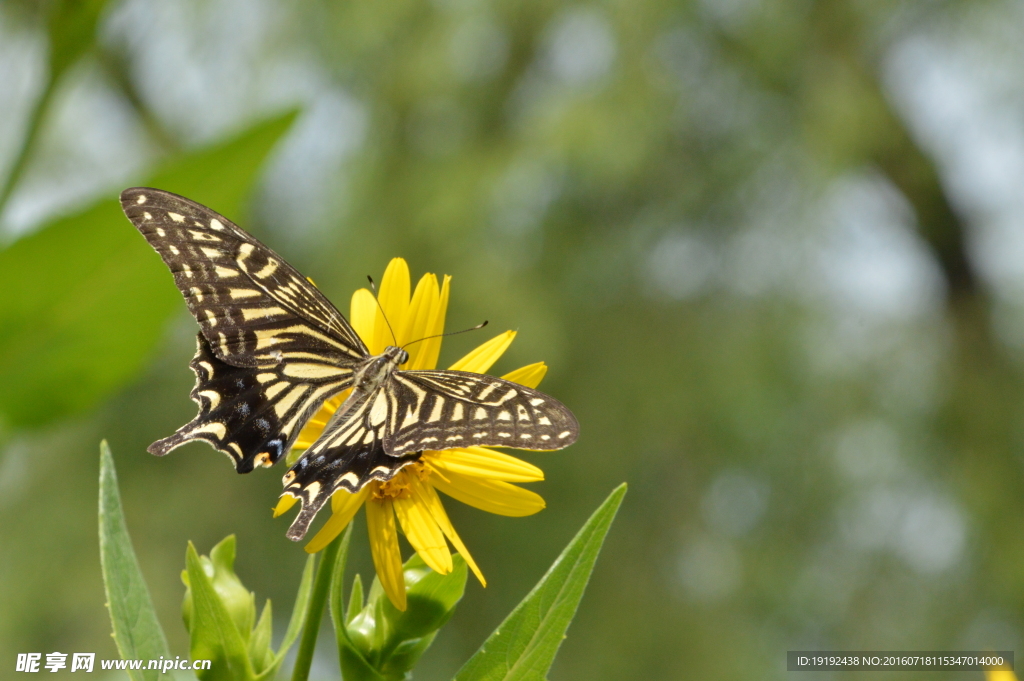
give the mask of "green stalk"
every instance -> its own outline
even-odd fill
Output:
[[[46,82],[42,91],[34,104],[29,116],[28,127],[22,136],[20,145],[16,153],[14,161],[3,180],[0,180],[0,215],[2,215],[11,193],[23,174],[27,165],[30,153],[35,146],[41,130],[44,117],[55,92],[55,78],[48,72]]]
[[[319,630],[324,610],[328,597],[337,555],[341,542],[341,534],[323,550],[320,558],[315,581],[308,608],[305,624],[292,675],[292,681],[307,681],[317,640]]]

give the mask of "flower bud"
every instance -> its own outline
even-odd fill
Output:
[[[338,638],[343,647],[341,656],[344,678],[356,680],[366,678],[403,679],[430,645],[440,627],[452,616],[456,605],[464,593],[467,573],[466,562],[459,556],[454,556],[453,571],[445,576],[435,572],[425,564],[417,553],[403,566],[408,608],[403,612],[394,607],[376,578],[372,584],[365,606],[351,618],[346,626],[347,636]],[[366,663],[373,667],[373,673],[369,672]],[[354,650],[344,650],[348,643]]]
[[[244,641],[248,641],[256,620],[255,595],[246,589],[234,571],[233,567],[236,550],[236,539],[234,535],[230,535],[212,548],[209,557],[203,555],[199,557],[204,572],[210,579],[218,597],[233,621]],[[191,589],[188,580],[187,572],[183,570],[182,579],[186,586],[186,592],[183,604],[183,616],[187,628],[191,629],[192,603]]]

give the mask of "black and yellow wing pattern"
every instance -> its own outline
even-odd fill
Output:
[[[127,216],[164,260],[200,327],[197,353],[191,364],[198,381],[191,395],[201,408],[198,416],[171,436],[152,444],[149,451],[160,456],[192,439],[203,439],[231,457],[239,473],[252,471],[254,465],[271,466],[287,452],[304,423],[327,398],[351,385],[353,368],[368,354],[361,340],[330,302],[277,254],[218,213],[183,197],[156,189],[134,188],[121,193],[121,204]]]
[[[203,440],[230,456],[240,474],[278,462],[290,449],[303,425],[329,397],[351,387],[352,392],[316,441],[284,475],[285,491],[301,500],[303,505],[287,536],[300,540],[318,511],[339,488],[356,492],[372,480],[388,480],[425,451],[477,445],[504,446],[542,450],[560,449],[577,440],[577,420],[564,405],[544,393],[502,379],[459,371],[398,371],[407,356],[404,350],[393,347],[374,357],[341,313],[306,279],[276,253],[218,213],[181,196],[151,188],[130,188],[121,194],[124,213],[165,261],[200,328],[192,368],[198,378],[190,397],[199,405],[199,415],[172,435],[152,444],[148,451],[161,456],[190,440]]]
[[[548,450],[560,449],[574,442],[578,434],[578,423],[570,411],[556,399],[536,390],[502,379],[461,371],[395,371],[389,373],[378,389],[368,393],[355,392],[327,426],[322,434],[285,476],[285,491],[302,499],[302,508],[287,536],[301,539],[314,515],[338,488],[356,492],[371,479],[388,480],[403,466],[418,459],[422,450],[441,450],[478,445],[489,446],[511,446],[523,449]]]

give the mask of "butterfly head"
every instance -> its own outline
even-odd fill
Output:
[[[393,363],[396,367],[406,363],[409,359],[409,355],[407,351],[401,348],[393,346],[388,346],[385,350],[382,356],[388,359],[389,362]]]

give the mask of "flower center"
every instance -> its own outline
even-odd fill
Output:
[[[406,466],[403,470],[410,475],[415,474],[421,481],[425,480],[430,476],[432,469],[427,462],[422,459],[420,459]]]
[[[379,483],[373,493],[373,499],[379,501],[387,499],[408,498],[410,495],[409,484],[405,477],[405,472],[401,471],[389,480]]]
[[[415,475],[421,480],[426,480],[430,475],[432,470],[426,462],[420,460],[408,464],[390,480],[378,483],[372,494],[373,500],[382,501],[386,499],[408,498],[412,495],[408,475]]]

